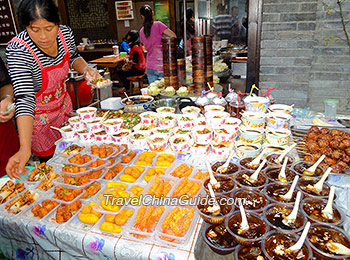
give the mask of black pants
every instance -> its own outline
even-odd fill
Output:
[[[130,81],[126,79],[128,78],[126,77],[142,75],[145,73],[145,70],[139,70],[133,67],[130,70],[126,71],[121,70],[117,72],[121,81],[122,82],[125,89],[129,90],[130,86]]]
[[[52,155],[44,157],[38,157],[38,160],[39,158],[40,163],[46,162],[52,158],[53,157],[53,153]]]

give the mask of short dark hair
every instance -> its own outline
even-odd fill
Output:
[[[143,27],[144,25],[144,33],[147,39],[149,37],[151,32],[151,28],[153,24],[153,11],[151,7],[152,6],[145,4],[147,5],[142,6],[140,10],[140,13],[143,17],[144,15]]]
[[[140,42],[139,37],[139,32],[136,30],[130,30],[127,34],[125,38],[126,38],[126,40],[130,47],[131,48],[135,45],[139,45]],[[129,43],[128,40],[128,36],[130,36]]]
[[[191,9],[190,7],[186,9],[186,20],[190,20],[193,16],[194,13],[192,7]]]
[[[19,22],[22,29],[30,25],[30,23],[39,19],[44,19],[55,24],[59,24],[60,20],[58,8],[53,0],[22,0],[18,8],[18,12],[17,13]]]

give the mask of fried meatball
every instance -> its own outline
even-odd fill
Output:
[[[330,144],[329,141],[322,139],[321,140],[317,140],[319,141],[317,142],[320,148],[327,147],[329,147]]]
[[[350,156],[346,154],[343,154],[342,159],[345,163],[349,163],[350,161]]]
[[[332,140],[340,142],[344,141],[343,140],[342,136],[338,135],[334,135],[336,136],[333,136]]]
[[[316,142],[310,142],[306,144],[307,148],[312,152],[316,152],[318,151],[320,147],[319,146]]]
[[[315,132],[311,132],[309,133],[308,133],[306,137],[307,137],[306,140],[316,140],[318,138],[318,134]]]
[[[331,142],[329,143],[331,148],[336,149],[339,147],[340,142],[335,140],[331,140],[333,141],[329,141]]]
[[[321,128],[320,130],[321,134],[329,134],[330,132],[331,131],[327,128]]]
[[[350,155],[350,148],[346,148],[345,151],[345,152],[349,157]]]
[[[342,158],[342,154],[340,150],[336,150],[332,152],[331,158],[335,160],[340,160],[338,159]]]
[[[307,131],[310,132],[314,132],[319,133],[320,131],[318,127],[317,126],[313,126]]]
[[[333,151],[332,150],[330,147],[324,147],[319,150],[320,153],[325,155],[329,157],[330,157]]]
[[[334,165],[336,163],[335,160],[331,159],[333,158],[327,157],[324,159],[324,163],[328,165],[329,166]]]
[[[334,136],[335,135],[343,135],[344,132],[341,131],[337,129],[333,129],[330,131],[330,135]]]
[[[323,134],[319,135],[318,141],[319,140],[324,140],[331,141],[332,140],[332,136],[328,134]]]

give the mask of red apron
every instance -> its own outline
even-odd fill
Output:
[[[16,153],[19,149],[19,142],[17,133],[14,125],[11,119],[9,121],[4,123],[0,123],[0,137],[1,135],[0,142],[0,177],[4,176],[6,174],[5,171],[6,166],[9,158]]]
[[[72,105],[70,97],[66,89],[65,78],[69,71],[70,61],[70,54],[61,30],[57,31],[65,50],[65,55],[61,63],[52,66],[44,67],[31,47],[27,43],[20,39],[16,38],[12,40],[20,43],[26,47],[31,53],[34,58],[41,69],[42,79],[42,85],[40,91],[36,93],[36,101],[35,116],[33,128],[32,143],[32,151],[36,156],[45,157],[54,153],[55,149],[55,142],[61,138],[61,134],[56,130],[51,129],[50,126],[60,127],[68,118],[65,114],[72,111]]]

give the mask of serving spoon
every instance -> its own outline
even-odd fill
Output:
[[[235,153],[235,149],[233,149],[230,154],[226,161],[223,165],[219,166],[216,171],[219,173],[225,173],[227,171],[229,164]]]
[[[311,166],[302,173],[305,175],[314,175],[315,172],[319,164],[323,161],[326,156],[324,155],[322,155],[316,162],[315,164]]]
[[[280,164],[285,156],[298,144],[294,143],[281,153],[281,155],[277,158],[276,162]]]
[[[288,158],[285,158],[283,162],[283,164],[280,172],[278,176],[278,180],[282,182],[287,182],[286,172],[285,172],[288,161]]]
[[[283,223],[288,226],[293,223],[295,222],[299,208],[301,197],[301,193],[302,192],[298,191],[295,202],[292,212],[282,220]]]
[[[307,222],[307,223],[302,233],[302,234],[296,244],[295,244],[287,249],[289,251],[295,251],[293,252],[299,251],[302,247],[304,243],[309,230],[311,224],[309,223],[311,222]]]
[[[253,182],[253,183],[257,181],[258,180],[258,176],[260,172],[264,166],[267,161],[268,160],[264,159],[255,172],[249,177],[249,181]]]
[[[206,163],[210,179],[210,182],[211,186],[217,189],[218,188],[220,188],[220,183],[216,180],[212,171],[212,169],[208,161],[206,161]]]
[[[335,187],[333,186],[331,186],[329,195],[328,200],[326,207],[322,210],[322,216],[326,218],[327,219],[332,219],[333,217],[333,210],[332,206],[335,192]]]
[[[260,154],[259,156],[258,156],[248,164],[248,166],[253,167],[255,167],[259,165],[260,161],[265,153],[268,151],[268,148],[265,148]]]
[[[220,214],[220,207],[218,203],[217,202],[215,194],[212,187],[211,183],[208,183],[208,188],[210,195],[214,200],[213,206],[208,207],[208,209],[207,210],[213,214],[216,215]]]
[[[240,208],[240,212],[242,220],[240,226],[239,232],[242,233],[244,231],[250,230],[249,229],[249,224],[247,218],[246,213],[242,204],[241,202],[239,208]]]
[[[290,200],[292,198],[293,194],[294,191],[298,181],[299,177],[300,176],[296,175],[291,186],[289,190],[286,194],[282,195],[279,196],[281,197],[285,200]]]
[[[343,255],[350,255],[350,249],[342,244],[334,242],[331,239],[326,245],[328,249],[332,252],[336,254]]]
[[[312,190],[314,190],[318,193],[320,193],[322,191],[323,187],[323,185],[328,176],[332,170],[332,169],[333,168],[329,167],[318,182],[316,184],[312,185],[307,185],[307,189],[308,188]]]

